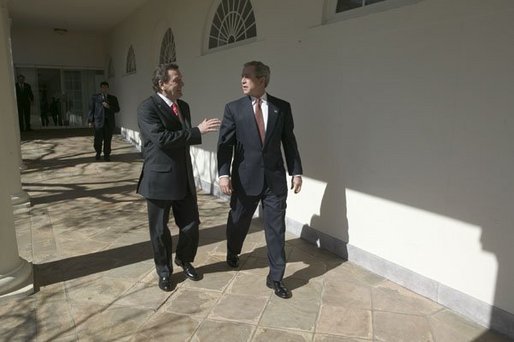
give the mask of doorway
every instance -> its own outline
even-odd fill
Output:
[[[78,69],[66,69],[42,67],[16,67],[16,74],[23,74],[31,85],[34,96],[31,113],[31,124],[34,129],[46,128],[87,127],[87,117],[89,109],[89,104],[92,94],[98,91],[100,80],[104,79],[104,70]]]
[[[38,68],[37,73],[39,101],[39,105],[41,122],[42,127],[48,127],[52,126],[56,127],[65,125],[62,116],[63,111],[61,99],[62,95],[61,80],[61,73],[59,69]]]

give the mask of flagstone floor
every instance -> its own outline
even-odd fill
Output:
[[[229,203],[199,191],[199,206],[202,221],[198,254],[194,264],[203,275],[203,280],[195,282],[186,279],[177,267],[173,276],[176,288],[170,293],[159,290],[154,269],[147,225],[145,201],[134,192],[142,162],[138,151],[119,136],[114,136],[112,162],[98,162],[94,160],[90,131],[82,129],[64,130],[37,130],[23,137],[22,152],[26,167],[22,175],[23,188],[31,195],[31,211],[16,213],[15,220],[20,255],[34,264],[35,294],[26,297],[5,299],[0,303],[0,341],[302,341],[392,341],[448,341],[509,341],[505,338],[463,318],[446,308],[330,253],[323,251],[291,234],[286,235],[288,263],[285,282],[294,296],[286,301],[277,297],[264,285],[267,271],[266,249],[261,221],[255,220],[245,244],[239,269],[230,269],[225,263],[225,234],[224,227]],[[174,237],[179,233],[173,225],[171,229]]]

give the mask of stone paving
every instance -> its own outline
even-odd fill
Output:
[[[204,277],[198,282],[187,280],[176,266],[173,278],[176,288],[170,293],[158,289],[147,228],[145,201],[134,192],[142,163],[140,153],[119,136],[114,136],[112,162],[98,162],[94,160],[91,131],[83,129],[69,130],[37,130],[22,138],[22,153],[26,167],[22,175],[23,188],[30,194],[32,206],[29,212],[16,212],[15,219],[20,255],[33,263],[36,293],[27,297],[4,299],[0,304],[0,341],[313,341],[318,342],[397,341],[509,341],[505,338],[463,318],[444,307],[330,253],[323,251],[291,234],[286,235],[288,263],[285,282],[294,295],[286,301],[277,297],[264,285],[267,271],[266,249],[260,220],[254,220],[241,257],[241,267],[232,270],[225,263],[225,236],[224,227],[229,203],[199,191],[199,203],[201,219],[200,246],[194,264]],[[172,236],[178,235],[177,227],[171,226]]]

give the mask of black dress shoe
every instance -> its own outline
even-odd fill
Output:
[[[98,152],[95,156],[95,160],[98,160],[96,161],[100,160],[100,156],[101,157],[99,153]]]
[[[104,161],[108,162],[112,160],[111,159],[109,155],[104,155]]]
[[[287,289],[282,281],[276,281],[272,280],[268,275],[266,282],[267,287],[273,289],[275,294],[276,295],[281,298],[286,299],[292,297],[292,296],[291,292]]]
[[[226,261],[229,266],[233,268],[235,268],[239,267],[239,257],[237,254],[227,253]]]
[[[183,262],[179,259],[175,257],[175,264],[181,267],[182,267],[184,273],[186,277],[194,281],[197,281],[201,279],[201,277],[197,272],[196,270],[190,262]]]
[[[169,292],[173,290],[171,279],[169,276],[165,276],[163,277],[159,277],[159,288],[164,291]]]

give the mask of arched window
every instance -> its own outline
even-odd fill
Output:
[[[394,9],[409,5],[424,0],[346,0],[325,0],[323,19],[324,24],[327,24],[343,20],[365,16],[373,13],[377,13]]]
[[[128,50],[126,68],[126,72],[127,74],[131,74],[136,72],[136,62],[134,50],[132,46],[132,44]]]
[[[174,38],[171,28],[168,28],[163,38],[161,45],[159,61],[160,64],[167,63],[171,63],[176,62],[176,54]]]
[[[115,72],[112,57],[110,58],[109,59],[107,73],[107,77],[110,79],[115,77]]]
[[[338,13],[369,5],[379,2],[383,1],[385,0],[338,0],[337,2],[336,9],[336,13]]]
[[[252,6],[250,0],[221,0],[213,17],[210,30],[208,44],[208,49],[213,49],[218,47],[232,44],[236,42],[243,41],[257,36],[256,22]]]

